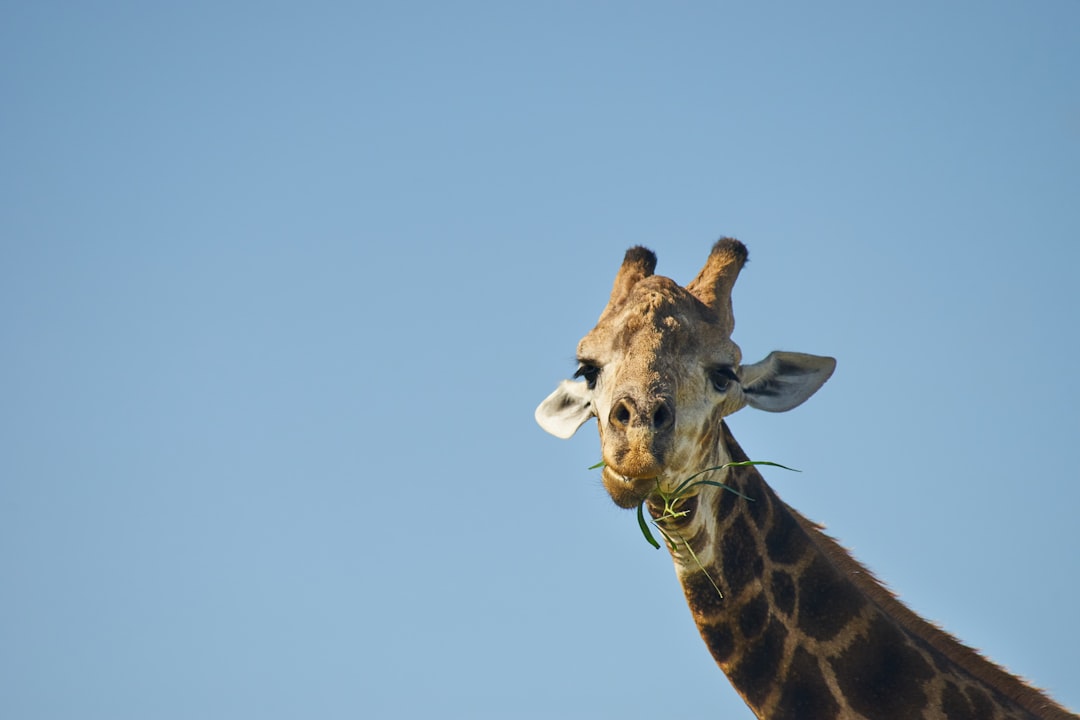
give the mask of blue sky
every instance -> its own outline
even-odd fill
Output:
[[[785,499],[839,538],[918,611],[1080,709],[1076,479],[1080,233],[1080,4],[1060,3],[672,3],[6,3],[0,25],[0,398],[0,677],[0,716],[16,718],[584,717],[749,716],[696,637],[667,557],[644,544],[631,513],[616,510],[600,488],[592,431],[561,443],[534,426],[532,408],[572,369],[575,344],[600,314],[624,249],[642,243],[659,253],[659,273],[689,281],[720,234],[742,238],[752,257],[735,290],[736,339],[751,362],[778,348],[837,356],[838,372],[812,401],[785,416],[740,412],[730,424],[749,454],[804,470],[766,475]]]

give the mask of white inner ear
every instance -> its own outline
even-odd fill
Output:
[[[814,394],[828,379],[835,368],[836,362],[833,358],[800,353],[773,351],[762,362],[743,366],[741,370],[743,391],[748,403],[751,407],[772,412],[784,412],[798,406]]]
[[[537,408],[534,415],[537,422],[545,431],[562,439],[570,438],[584,422],[594,415],[591,399],[592,394],[584,381],[564,380]]]

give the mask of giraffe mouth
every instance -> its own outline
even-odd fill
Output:
[[[602,473],[602,483],[615,503],[619,506],[625,508],[631,508],[636,507],[659,488],[659,476],[636,477],[620,474],[610,466],[606,466]]]

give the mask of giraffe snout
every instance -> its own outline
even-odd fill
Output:
[[[621,485],[614,480],[621,477],[623,482],[638,480],[649,480],[653,482],[663,471],[664,459],[673,437],[676,418],[674,400],[661,394],[644,400],[627,393],[615,401],[608,415],[607,431],[603,439],[603,455],[611,473],[611,478],[605,477],[605,484]]]

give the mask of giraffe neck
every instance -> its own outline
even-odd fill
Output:
[[[684,517],[660,521],[677,546],[671,552],[694,620],[713,657],[758,718],[973,718],[1076,718],[1040,692],[1025,684],[909,610],[821,529],[784,504],[753,467],[729,468],[723,482],[751,500],[713,486],[701,486],[698,495],[683,502]],[[739,462],[747,459],[724,424],[724,447],[717,452]]]

